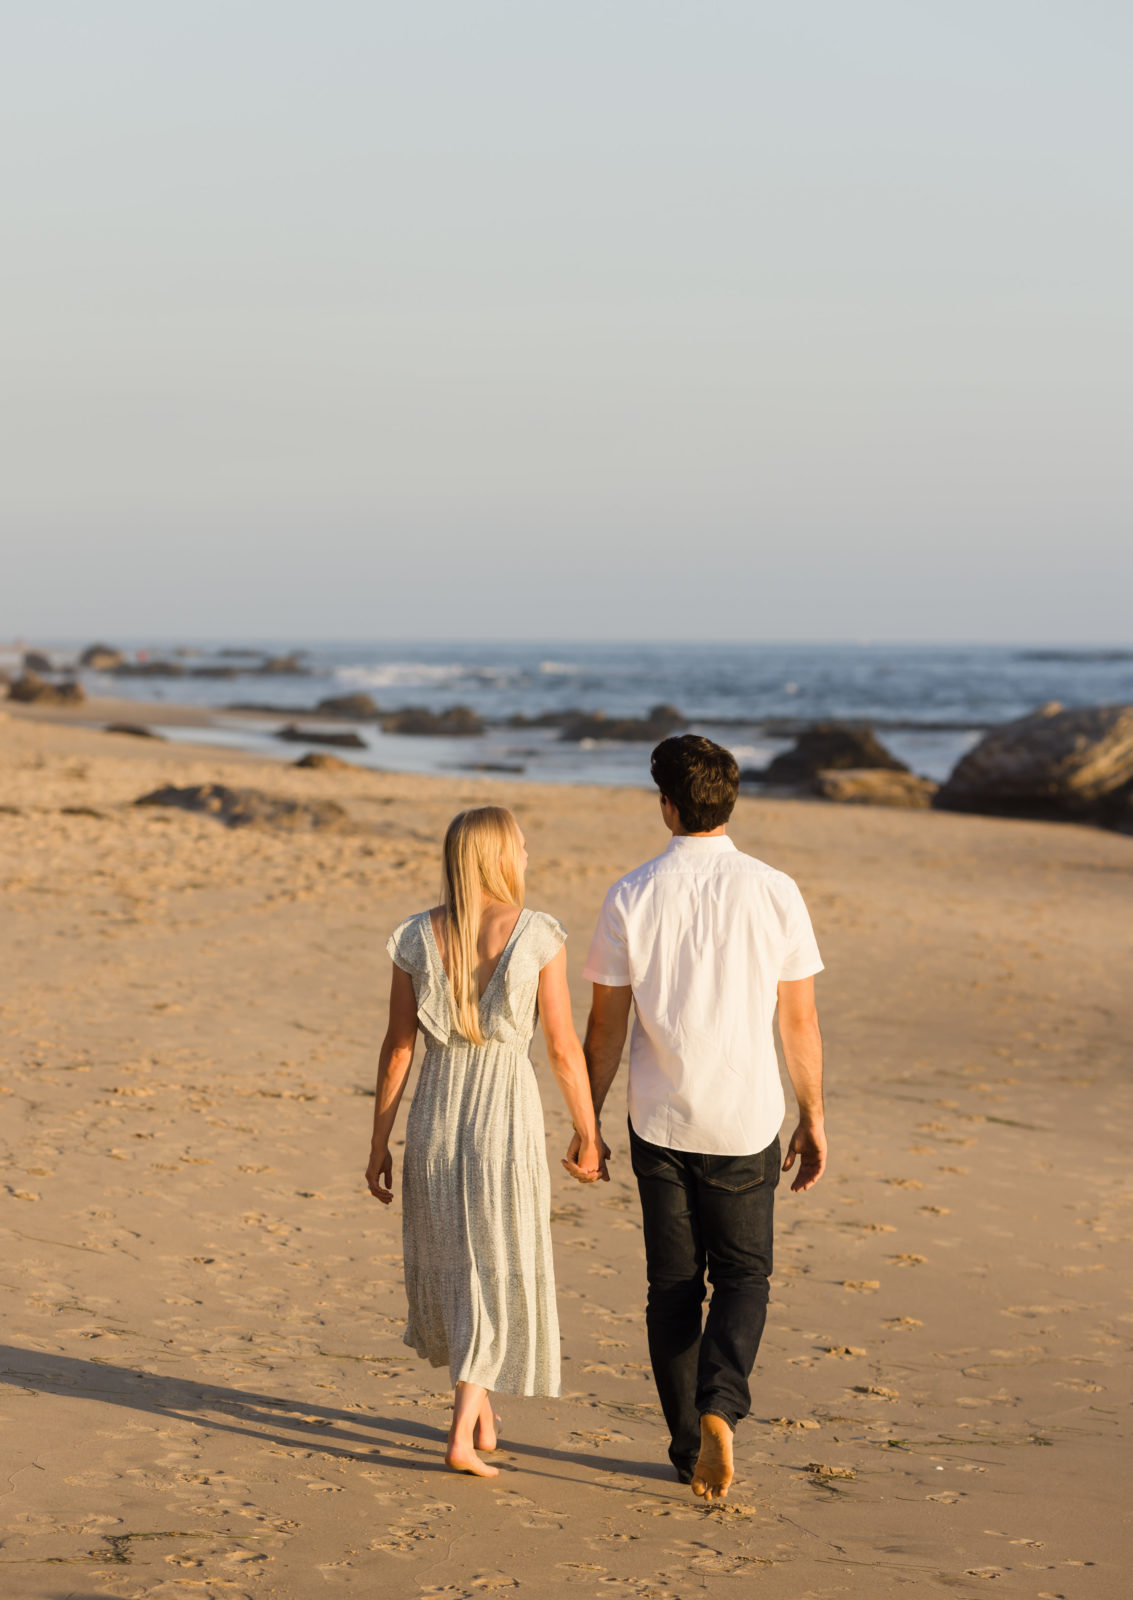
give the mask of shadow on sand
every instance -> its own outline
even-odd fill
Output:
[[[115,1405],[161,1418],[184,1420],[217,1432],[233,1433],[294,1449],[310,1449],[327,1456],[419,1472],[447,1472],[441,1457],[447,1430],[408,1417],[372,1415],[255,1391],[223,1386],[94,1361],[0,1344],[0,1383],[34,1392]],[[501,1441],[501,1455],[527,1458],[524,1469],[538,1471],[534,1461],[584,1468],[588,1474],[626,1474],[676,1484],[668,1465],[547,1447],[508,1439]],[[419,1453],[422,1441],[437,1446],[437,1459]]]

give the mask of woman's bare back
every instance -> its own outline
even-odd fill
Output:
[[[482,999],[516,927],[522,910],[511,904],[497,901],[488,901],[484,904],[477,941],[477,963],[476,976],[478,998]],[[435,940],[446,974],[450,974],[450,964],[447,945],[447,920],[444,906],[430,908],[429,915]]]

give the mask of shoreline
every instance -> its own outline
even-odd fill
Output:
[[[303,713],[281,707],[276,711],[222,708],[180,702],[89,696],[77,704],[53,705],[4,701],[0,708],[18,719],[108,733],[110,724],[142,725],[170,745],[190,744],[225,756],[239,752],[254,759],[291,765],[305,753],[327,751],[355,770],[457,779],[464,775],[573,788],[651,788],[647,759],[654,742],[665,735],[660,729],[645,739],[562,739],[553,725],[539,727],[487,722],[480,733],[466,735],[384,732],[374,719],[354,718],[335,712]],[[774,798],[818,799],[796,787],[761,784],[742,772],[752,759],[751,746],[734,745],[741,768],[742,793]],[[791,748],[799,732],[812,724],[785,722],[760,748],[764,760]],[[379,741],[346,749],[326,736],[333,732]],[[701,726],[714,738],[727,733],[726,720]],[[301,736],[305,724],[314,735],[308,740]],[[736,721],[733,726],[749,729],[755,725]],[[201,730],[202,738],[193,741],[193,729]],[[281,739],[284,727],[297,730]]]

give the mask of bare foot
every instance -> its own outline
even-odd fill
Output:
[[[473,1430],[473,1442],[477,1451],[488,1453],[495,1451],[498,1445],[497,1430],[501,1419],[493,1412],[490,1399],[486,1397],[482,1405]]]
[[[482,1462],[473,1449],[450,1442],[445,1454],[445,1463],[451,1470],[489,1478],[499,1475],[499,1469]]]
[[[733,1478],[733,1432],[723,1418],[707,1412],[700,1417],[701,1446],[691,1485],[694,1493],[709,1502],[725,1499]]]

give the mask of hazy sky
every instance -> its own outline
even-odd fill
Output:
[[[1117,0],[801,0],[401,1],[47,0],[6,10],[0,82],[0,539],[0,637],[154,634],[977,639],[1128,642],[1133,574],[1130,107],[1133,12]]]

